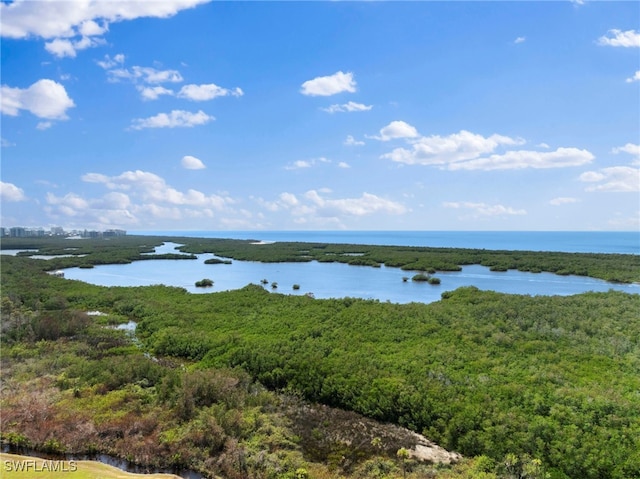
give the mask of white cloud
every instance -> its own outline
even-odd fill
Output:
[[[40,122],[36,125],[36,129],[41,130],[41,131],[44,130],[48,129],[54,124],[50,121],[42,121],[44,122]]]
[[[566,204],[571,204],[578,203],[580,200],[576,198],[572,197],[557,197],[549,201],[549,205],[550,204],[554,206],[558,206]]]
[[[311,80],[305,81],[302,85],[301,93],[310,96],[329,96],[344,92],[350,92],[352,93],[356,91],[356,83],[351,72],[347,73],[339,71],[331,76],[317,77]]]
[[[558,148],[556,151],[550,152],[526,151],[528,150],[509,151],[501,155],[492,155],[488,157],[456,162],[448,164],[448,169],[453,170],[484,170],[484,171],[532,168],[537,169],[560,168],[585,165],[593,161],[594,155],[587,150],[574,148]]]
[[[100,25],[93,20],[86,20],[80,24],[78,30],[81,35],[86,36],[94,36],[101,35],[108,31],[108,24],[104,23]]]
[[[188,99],[194,101],[206,101],[222,96],[234,96],[238,97],[244,95],[243,90],[237,87],[232,90],[220,87],[212,83],[210,84],[197,85],[193,84],[183,86],[178,93],[178,97]]]
[[[463,130],[457,133],[446,136],[434,135],[427,137],[407,138],[410,148],[400,147],[380,157],[384,159],[389,159],[395,162],[412,165],[431,165],[450,170],[498,170],[532,168],[543,169],[585,165],[595,158],[589,151],[575,148],[559,148],[551,152],[546,152],[523,150],[513,150],[500,154],[485,155],[492,153],[498,148],[521,145],[525,143],[524,139],[495,134],[488,137]],[[380,139],[387,139],[393,135],[382,129]],[[403,128],[398,128],[396,135],[400,135]],[[408,132],[417,134],[414,127]]]
[[[1,143],[1,147],[10,147],[15,146],[15,143],[13,143],[10,141],[4,138],[1,138],[0,143]]]
[[[127,171],[118,176],[110,177],[97,173],[91,173],[81,176],[84,182],[104,184],[108,189],[115,190],[128,191],[130,197],[134,197],[146,203],[159,204],[167,204],[178,207],[187,206],[217,209],[221,209],[235,202],[230,197],[221,195],[208,195],[199,191],[191,189],[183,192],[169,186],[163,178],[151,172],[137,171]]]
[[[399,215],[404,214],[407,210],[403,204],[365,192],[358,198],[331,199],[326,197],[332,191],[325,189],[308,191],[299,197],[291,193],[286,192],[281,194],[276,201],[266,201],[258,198],[258,203],[271,212],[282,211],[288,211],[297,219],[297,223],[317,222],[319,219],[323,223],[329,222],[333,224],[340,224],[340,218],[346,216],[354,216],[359,217],[379,213]]]
[[[284,167],[287,170],[293,170],[310,168],[320,163],[331,163],[331,160],[324,157],[321,157],[308,160],[298,160]]]
[[[365,192],[358,198],[328,199],[320,195],[319,191],[311,190],[305,193],[304,197],[309,200],[311,209],[317,214],[321,216],[338,216],[342,215],[361,216],[382,212],[392,214],[404,214],[406,210],[405,206],[400,203],[385,199],[375,195]]]
[[[89,202],[75,193],[69,193],[62,197],[57,197],[51,193],[47,193],[46,200],[48,204],[59,206],[63,210],[65,214],[72,216],[85,209],[89,208]]]
[[[329,112],[327,113],[346,112],[368,111],[373,108],[373,105],[366,105],[350,101],[349,102],[341,105],[339,104],[334,104],[329,107],[325,108],[320,108],[324,111]]]
[[[154,100],[158,99],[162,95],[172,95],[175,93],[171,90],[165,88],[161,86],[149,87],[138,86],[137,88],[140,93],[143,100]]]
[[[344,162],[339,162],[338,165],[339,168],[342,168],[347,169],[352,167],[348,164],[349,163]]]
[[[286,166],[285,169],[290,170],[309,168],[313,165],[312,164],[311,161],[305,160],[298,160]]]
[[[616,154],[623,153],[627,153],[633,156],[634,160],[633,164],[638,164],[640,161],[640,145],[636,144],[628,143],[621,147],[617,147],[612,149],[612,153]]]
[[[589,171],[580,175],[579,179],[584,182],[595,183],[599,183],[585,189],[591,192],[640,192],[640,169],[624,166],[615,166],[601,169],[597,171]]]
[[[443,205],[445,208],[464,209],[472,210],[477,216],[501,216],[524,215],[528,213],[523,209],[516,209],[499,204],[492,205],[480,202],[481,203],[467,202],[444,202]]]
[[[608,31],[606,35],[600,37],[597,43],[604,46],[623,47],[640,47],[640,33],[634,30],[622,31],[618,29],[613,29]]]
[[[516,44],[524,43],[526,41],[526,37],[524,37],[520,36],[515,39],[514,42]]]
[[[1,91],[1,109],[2,113],[12,116],[17,116],[20,110],[27,110],[39,118],[63,120],[68,118],[66,114],[67,110],[75,106],[74,102],[68,95],[63,85],[49,79],[41,79],[25,89],[8,87],[2,84]]]
[[[183,82],[183,78],[179,71],[170,69],[166,70],[158,70],[152,67],[133,66],[130,70],[124,68],[112,69],[107,71],[111,81],[129,80],[134,82],[138,80],[148,84],[171,83]]]
[[[111,23],[145,17],[165,18],[175,15],[181,10],[194,7],[209,0],[164,0],[160,2],[129,0],[112,1],[92,0],[62,1],[56,0],[15,0],[10,3],[0,2],[0,31],[3,37],[18,39],[36,37],[53,40],[46,44],[47,50],[58,57],[66,56],[75,57],[76,51],[95,46],[105,42],[100,36],[107,32]]]
[[[206,167],[203,162],[199,159],[189,155],[187,155],[182,158],[181,163],[184,168],[194,170],[205,169]]]
[[[125,58],[124,54],[116,54],[112,59],[109,55],[105,55],[104,60],[96,62],[100,67],[106,70],[110,69],[116,66],[124,63]]]
[[[348,135],[344,141],[344,145],[351,146],[361,146],[366,145],[364,141],[355,140],[355,139],[352,135]]]
[[[85,182],[103,186],[107,191],[99,196],[85,197],[72,193],[60,196],[48,194],[45,209],[53,219],[66,220],[67,224],[74,224],[79,226],[98,225],[113,227],[132,225],[148,228],[161,227],[165,228],[179,220],[195,228],[202,225],[204,220],[209,225],[215,224],[217,228],[229,224],[247,228],[256,224],[251,219],[252,214],[245,210],[234,208],[237,201],[224,192],[214,194],[187,188],[180,190],[168,184],[164,178],[145,170],[127,171],[115,176],[108,176],[101,173],[87,173],[80,178]]]
[[[15,185],[14,184],[0,181],[0,200],[8,202],[17,202],[27,200],[23,190]]]
[[[498,146],[523,144],[523,140],[495,134],[487,137],[463,130],[457,133],[444,137],[437,135],[422,137],[409,141],[412,146],[411,150],[404,148],[398,148],[389,153],[382,156],[396,162],[408,164],[435,165],[443,165],[478,158],[481,154],[493,152]],[[411,127],[416,134],[415,129]]]
[[[57,38],[49,42],[45,42],[45,49],[50,53],[59,58],[69,57],[74,59],[77,55],[77,52],[85,49],[105,44],[104,38],[92,38],[87,36],[83,36],[78,40],[71,40],[63,38]]]
[[[136,224],[138,220],[131,211],[131,202],[127,194],[116,192],[111,192],[100,198],[87,200],[74,193],[59,197],[51,193],[46,194],[46,205],[44,209],[54,219],[64,218],[65,222],[73,221],[85,227],[92,224],[108,227]]]
[[[280,196],[280,201],[284,204],[291,207],[299,205],[299,201],[294,194],[283,192]]]
[[[216,119],[200,110],[195,113],[182,110],[174,110],[169,113],[160,113],[154,116],[147,118],[133,119],[131,129],[138,130],[148,128],[163,128],[186,127],[191,127],[199,125],[203,125]]]
[[[625,81],[628,83],[637,82],[635,81],[640,81],[640,70],[639,70],[635,72],[635,74],[631,77],[627,78]]]
[[[380,135],[370,137],[370,138],[382,141],[388,141],[393,139],[406,138],[414,138],[419,136],[419,135],[415,127],[403,121],[396,120],[391,122],[380,130]]]

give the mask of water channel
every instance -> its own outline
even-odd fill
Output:
[[[155,260],[139,261],[123,265],[100,265],[91,269],[71,268],[65,270],[65,278],[78,280],[102,286],[143,286],[157,284],[180,287],[192,293],[206,293],[237,289],[266,280],[265,288],[274,292],[303,295],[311,293],[317,298],[354,297],[399,303],[420,302],[427,303],[439,300],[443,292],[453,290],[463,286],[475,286],[480,289],[512,294],[539,295],[571,295],[591,291],[603,292],[612,289],[640,295],[640,284],[619,284],[582,276],[562,276],[551,273],[533,273],[510,270],[506,272],[492,272],[486,267],[478,265],[464,266],[460,272],[439,272],[434,275],[442,280],[440,285],[434,285],[402,280],[413,276],[414,272],[383,266],[379,268],[313,261],[304,263],[267,263],[232,260],[232,264],[204,264],[205,260],[216,257],[212,254],[200,254],[196,260]],[[155,249],[157,253],[176,253],[177,243],[167,243]],[[195,282],[205,278],[213,279],[214,285],[206,288],[195,287]],[[300,289],[294,290],[293,285],[299,285]],[[277,283],[277,288],[272,288],[272,283]]]

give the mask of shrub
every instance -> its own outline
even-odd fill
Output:
[[[428,282],[430,278],[430,277],[428,274],[424,273],[418,273],[412,277],[412,281],[423,282]]]

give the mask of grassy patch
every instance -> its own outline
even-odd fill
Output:
[[[112,466],[95,461],[65,461],[49,460],[33,457],[4,453],[0,453],[0,476],[9,479],[180,479],[179,476],[171,474],[138,474],[126,472]]]

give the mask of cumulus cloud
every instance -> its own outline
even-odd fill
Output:
[[[631,77],[627,78],[625,81],[628,83],[637,82],[635,81],[640,81],[640,70],[639,70],[635,72],[635,74]]]
[[[214,117],[207,114],[201,110],[195,113],[182,110],[174,110],[169,113],[160,113],[154,116],[148,118],[134,119],[132,122],[131,128],[135,130],[139,130],[147,128],[164,128],[187,127],[191,127],[205,124],[216,119]]]
[[[446,136],[434,135],[426,137],[420,137],[414,140],[410,140],[411,149],[403,148],[397,148],[382,157],[393,161],[408,164],[435,165],[443,165],[477,158],[483,154],[493,152],[498,146],[523,144],[523,140],[495,134],[487,137],[463,130],[457,133]],[[413,137],[419,136],[412,126]]]
[[[501,216],[524,215],[528,213],[523,209],[517,209],[499,204],[495,204],[491,205],[486,203],[480,202],[479,203],[462,201],[464,202],[444,202],[443,205],[446,208],[470,210],[478,216]]]
[[[640,192],[640,169],[626,166],[617,166],[605,168],[595,171],[589,171],[580,175],[579,179],[584,182],[595,183],[594,185],[587,187],[586,191],[595,192]]]
[[[335,104],[330,106],[326,108],[320,108],[324,111],[329,112],[327,113],[346,112],[368,111],[373,108],[373,105],[367,105],[350,101],[348,103],[342,104]]]
[[[572,204],[577,203],[581,200],[573,197],[558,197],[550,200],[549,203],[550,205],[557,206],[568,204]]]
[[[128,80],[133,82],[140,81],[149,84],[172,83],[178,83],[184,80],[179,71],[171,69],[161,70],[152,67],[134,66],[130,69],[122,68],[111,69],[107,71],[110,81],[116,82],[122,80]]]
[[[365,192],[360,197],[332,199],[327,197],[332,192],[323,188],[316,190],[310,190],[301,195],[297,195],[287,192],[283,193],[274,201],[258,200],[259,204],[271,212],[280,211],[289,211],[294,218],[302,218],[307,222],[320,219],[324,222],[328,221],[333,224],[339,224],[342,217],[349,216],[359,217],[379,213],[398,215],[403,214],[408,210],[403,204]]]
[[[634,164],[638,164],[640,161],[640,145],[636,144],[628,143],[621,147],[617,147],[612,149],[612,153],[616,154],[623,153],[631,154],[634,159]]]
[[[399,147],[380,157],[395,162],[412,165],[428,165],[451,170],[499,170],[533,168],[542,169],[578,166],[590,163],[595,158],[588,150],[562,147],[553,151],[545,152],[526,150],[510,150],[499,154],[494,152],[499,148],[506,148],[525,144],[524,139],[495,134],[487,137],[464,130],[457,133],[446,136],[435,135],[407,138],[410,147]],[[381,135],[379,139],[391,136],[391,134]]]
[[[320,163],[331,163],[331,160],[324,157],[321,157],[308,160],[298,160],[289,164],[289,165],[285,166],[285,170],[293,170],[310,168]]]
[[[486,171],[495,170],[520,169],[531,168],[537,169],[560,168],[585,165],[593,161],[595,157],[588,150],[573,148],[559,148],[552,152],[543,152],[522,150],[510,151],[500,155],[492,155],[487,157],[455,162],[448,164],[448,169],[453,170],[482,170]]]
[[[121,227],[127,225],[134,225],[139,228],[168,227],[176,221],[181,221],[193,228],[202,226],[204,220],[209,225],[220,227],[233,224],[237,227],[255,226],[251,212],[236,208],[237,201],[226,192],[210,193],[189,188],[178,189],[167,183],[165,179],[151,172],[139,170],[130,170],[114,176],[93,172],[85,174],[81,177],[82,181],[103,187],[105,191],[101,194],[86,196],[70,193],[59,196],[49,193],[46,198],[45,211],[54,219],[80,226],[94,225],[105,227]]]
[[[338,167],[340,168],[347,169],[352,167],[347,163],[342,161],[338,163]]]
[[[516,44],[524,43],[526,41],[526,37],[520,36],[515,39],[514,42]]]
[[[2,113],[12,116],[17,116],[20,110],[25,110],[40,118],[52,120],[63,120],[68,118],[66,112],[69,109],[75,106],[74,102],[68,95],[64,86],[50,79],[41,79],[25,89],[9,87],[3,84],[1,88],[1,109]]]
[[[106,70],[110,69],[119,65],[123,64],[125,60],[124,54],[117,54],[112,58],[108,55],[104,55],[104,60],[99,61],[95,62],[102,68]]]
[[[147,201],[151,200],[155,203],[165,203],[178,206],[187,205],[214,208],[220,208],[233,201],[228,198],[218,195],[207,195],[199,191],[191,189],[183,192],[169,186],[163,178],[151,172],[138,170],[134,171],[127,171],[118,176],[110,177],[96,173],[83,174],[82,180],[91,183],[100,183],[113,190],[129,191],[133,195]]]
[[[11,183],[5,182],[0,181],[0,200],[8,202],[18,202],[26,200],[26,197],[23,190],[15,185]]]
[[[393,139],[406,138],[414,138],[419,136],[419,135],[415,127],[403,121],[396,120],[391,122],[380,130],[379,136],[372,136],[370,138],[382,141],[388,141]]]
[[[365,145],[365,141],[356,140],[352,135],[348,135],[344,141],[344,145],[351,146],[361,146]]]
[[[182,158],[181,163],[184,168],[194,170],[205,169],[206,167],[203,162],[199,159],[189,155],[187,155]]]
[[[59,57],[75,57],[77,51],[104,43],[101,37],[107,32],[111,23],[145,17],[165,18],[173,16],[181,10],[194,7],[209,0],[165,0],[161,2],[142,2],[134,0],[126,0],[107,2],[100,0],[67,1],[51,0],[40,0],[36,2],[29,0],[15,0],[10,3],[0,2],[0,31],[3,37],[22,39],[34,37],[50,40],[44,47],[51,53]]]
[[[127,194],[116,192],[110,192],[102,197],[94,199],[85,199],[74,193],[70,193],[63,196],[57,196],[51,193],[46,194],[45,211],[54,219],[64,219],[64,221],[86,226],[91,224],[107,227],[119,227],[139,223],[137,219],[131,210],[132,204]]]
[[[301,93],[310,96],[329,96],[344,92],[350,92],[352,93],[356,91],[356,83],[351,72],[346,73],[339,71],[334,74],[329,76],[318,77],[304,82],[301,87]]]
[[[316,190],[309,190],[304,196],[313,206],[317,214],[324,216],[349,215],[358,216],[369,215],[378,212],[383,212],[391,214],[402,214],[406,212],[405,206],[400,203],[385,199],[376,195],[365,192],[358,198],[328,199],[324,197]]]
[[[77,52],[89,48],[107,43],[101,38],[94,38],[86,36],[82,36],[79,40],[71,40],[64,38],[57,38],[49,42],[45,42],[45,49],[50,53],[59,58],[69,57],[74,58],[77,56]]]
[[[234,96],[238,97],[244,95],[243,90],[237,87],[231,90],[226,88],[222,88],[212,83],[210,84],[197,85],[193,84],[183,86],[178,93],[178,97],[194,101],[205,101],[213,99],[217,97],[226,96]]]
[[[213,83],[196,85],[192,84],[184,85],[177,91],[159,85],[170,83],[179,83],[184,81],[182,74],[176,69],[158,69],[136,65],[126,69],[123,65],[125,58],[121,53],[112,58],[105,54],[104,59],[96,63],[107,71],[108,79],[111,82],[127,81],[135,84],[143,100],[155,100],[164,95],[174,96],[192,101],[206,101],[223,96],[232,96],[239,97],[244,95],[243,90],[238,87],[231,89],[221,87]]]
[[[633,30],[622,31],[618,29],[612,29],[607,32],[607,34],[600,37],[597,42],[599,45],[617,47],[640,47],[640,32]]]
[[[161,86],[149,87],[138,86],[137,88],[140,93],[143,100],[154,100],[158,99],[161,95],[172,95],[175,93],[171,90]]]

